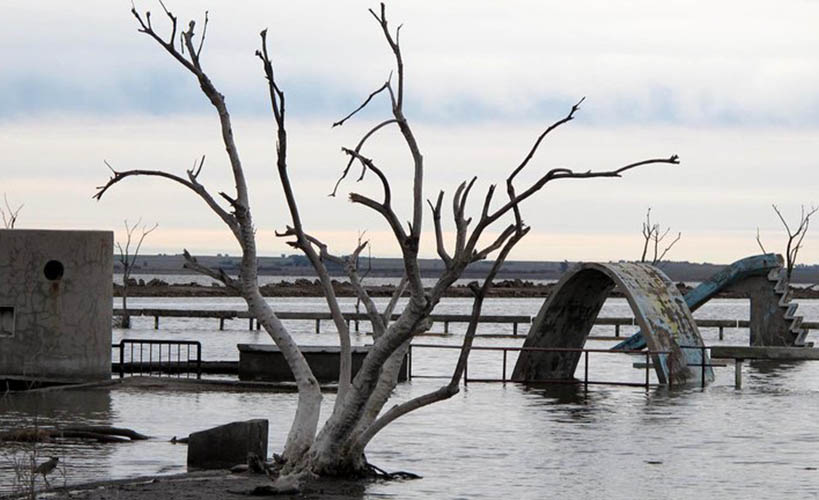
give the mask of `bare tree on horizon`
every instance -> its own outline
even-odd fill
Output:
[[[793,231],[776,205],[772,203],[772,207],[785,229],[787,236],[787,240],[785,252],[786,278],[789,284],[791,281],[792,275],[803,240],[809,228],[810,219],[819,209],[819,207],[811,206],[807,211],[805,205],[801,205],[801,210],[799,223]],[[758,226],[756,240],[763,253],[767,253],[761,240],[759,228]]]
[[[123,268],[122,305],[123,311],[122,320],[120,326],[126,329],[130,329],[130,317],[127,307],[127,303],[129,280],[142,244],[146,236],[152,232],[159,226],[157,222],[149,229],[146,225],[142,227],[141,233],[131,254],[131,246],[135,231],[142,221],[141,217],[130,227],[127,220],[124,220],[125,232],[125,246],[123,247],[118,240],[116,246],[119,252],[119,261]]]
[[[651,206],[646,211],[646,218],[642,225],[642,233],[644,240],[642,253],[640,261],[642,263],[646,262],[647,254],[650,246],[653,246],[653,256],[650,264],[656,265],[664,259],[666,255],[671,249],[681,238],[681,232],[679,232],[674,240],[670,242],[662,252],[659,252],[660,244],[668,235],[671,229],[670,226],[663,232],[659,223],[652,224],[650,218]]]
[[[4,198],[5,210],[0,206],[0,218],[1,216],[3,221],[5,229],[14,229],[17,220],[19,215],[20,210],[23,208],[24,204],[21,204],[15,209],[12,208],[9,202],[6,194],[4,192]]]

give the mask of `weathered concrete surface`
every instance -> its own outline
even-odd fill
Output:
[[[239,369],[239,380],[273,381],[294,381],[291,370],[277,346],[269,344],[237,344],[240,352]],[[316,378],[320,382],[331,382],[338,381],[340,354],[340,348],[336,346],[303,346],[299,348],[304,355]],[[369,350],[369,346],[352,346],[352,375],[354,376],[360,368]],[[405,357],[399,376],[399,381],[407,380],[407,362]]]
[[[0,231],[0,375],[65,379],[84,381],[110,378],[111,360],[111,318],[113,253],[113,233],[108,231],[59,231],[14,229]]]
[[[782,266],[782,257],[777,254],[762,254],[743,258],[722,269],[693,289],[684,295],[684,300],[692,313],[722,290],[752,277],[767,276],[769,272]],[[612,350],[639,350],[646,348],[646,342],[640,330],[629,338],[613,347]]]
[[[686,303],[674,284],[658,269],[647,264],[631,263],[583,263],[576,266],[564,275],[550,298],[545,302],[530,329],[523,347],[554,348],[582,348],[594,322],[607,296],[616,285],[623,291],[642,330],[645,334],[650,351],[668,351],[669,354],[653,355],[653,362],[659,382],[678,384],[700,379],[701,364],[710,364],[707,352],[700,349],[704,344]],[[522,351],[511,378],[517,381],[572,379],[581,353]],[[705,376],[707,381],[713,381],[713,370],[707,365]]]
[[[268,419],[254,419],[250,420],[235,422],[190,434],[188,444],[187,464],[192,467],[207,469],[226,469],[238,464],[243,464],[247,462],[248,453],[253,452],[264,461],[267,457],[268,429]]]

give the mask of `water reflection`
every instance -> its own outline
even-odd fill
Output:
[[[28,428],[42,428],[69,425],[113,425],[111,394],[108,389],[102,388],[95,390],[49,390],[9,393],[0,398],[0,431]],[[16,479],[20,477],[22,467],[27,469],[32,462],[39,463],[52,456],[60,458],[60,464],[49,480],[53,486],[77,482],[76,478],[98,477],[100,463],[105,462],[114,451],[116,445],[77,440],[67,443],[48,442],[35,444],[27,443],[0,442],[0,494],[13,492]],[[38,477],[35,482],[40,487],[42,479]]]

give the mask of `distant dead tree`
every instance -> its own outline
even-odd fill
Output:
[[[158,222],[152,227],[142,226],[139,238],[135,240],[135,232],[141,222],[141,217],[137,222],[130,226],[126,218],[124,222],[125,230],[125,244],[124,248],[118,240],[116,246],[119,252],[119,261],[123,268],[122,305],[123,311],[121,327],[126,329],[130,328],[130,317],[127,307],[127,303],[129,280],[142,244],[146,236],[158,227]],[[135,246],[131,254],[131,244],[135,242]]]
[[[567,168],[540,169],[535,181],[521,186],[515,179],[529,165],[547,134],[573,119],[583,99],[563,117],[544,129],[522,160],[505,179],[506,194],[497,202],[495,185],[490,185],[474,218],[466,215],[467,200],[478,178],[462,181],[455,191],[451,206],[455,231],[452,241],[445,240],[442,222],[444,191],[427,202],[431,212],[437,251],[445,269],[429,289],[422,284],[419,262],[424,216],[424,159],[417,137],[405,113],[405,71],[398,30],[389,28],[383,2],[379,12],[370,10],[394,60],[395,72],[353,111],[333,125],[341,126],[379,96],[388,98],[389,116],[368,130],[353,147],[341,149],[347,158],[334,193],[354,165],[377,178],[378,193],[374,197],[351,191],[348,200],[381,215],[400,248],[408,297],[395,322],[390,319],[403,286],[399,286],[386,308],[380,310],[363,285],[356,262],[368,244],[362,241],[349,256],[332,255],[327,244],[305,230],[288,170],[285,94],[276,78],[267,45],[267,30],[261,31],[261,45],[257,52],[267,85],[276,137],[275,152],[276,167],[291,223],[277,236],[289,238],[288,245],[301,250],[315,269],[340,340],[339,381],[332,412],[319,429],[322,395],[320,387],[295,338],[260,292],[258,277],[256,231],[252,218],[249,191],[226,102],[205,71],[200,58],[207,26],[207,14],[200,37],[194,37],[194,20],[178,31],[177,17],[163,7],[170,29],[163,37],[154,30],[158,20],[132,10],[140,31],[148,36],[197,80],[199,88],[216,110],[233,182],[230,190],[215,197],[199,180],[204,158],[184,175],[158,170],[112,170],[112,176],[94,195],[99,200],[116,183],[133,176],[161,177],[184,186],[204,201],[233,234],[242,251],[239,277],[230,276],[223,270],[202,265],[185,250],[186,267],[219,280],[244,298],[249,310],[280,349],[293,374],[298,393],[296,409],[281,457],[281,469],[274,489],[318,475],[357,477],[376,474],[381,470],[368,463],[363,452],[375,435],[402,415],[458,394],[484,300],[496,274],[512,249],[531,229],[523,223],[520,205],[554,180],[616,177],[643,165],[680,163],[677,156],[647,159],[608,170],[573,171]],[[431,327],[431,315],[444,294],[472,263],[487,259],[494,255],[489,273],[483,283],[474,282],[469,286],[474,295],[470,320],[451,376],[441,388],[389,407],[411,339]],[[401,216],[393,204],[392,188],[387,171],[364,153],[366,143],[380,130],[394,125],[409,153],[412,173],[408,212]],[[351,335],[327,271],[327,262],[343,265],[371,323],[373,342],[355,377],[351,375]]]
[[[640,262],[646,262],[649,247],[653,247],[653,256],[650,263],[654,265],[663,260],[666,255],[671,249],[681,238],[681,232],[679,232],[674,240],[669,243],[661,253],[660,250],[660,244],[669,234],[671,228],[666,228],[665,231],[662,231],[660,224],[652,224],[650,217],[651,208],[649,207],[646,213],[646,218],[642,225],[642,234],[644,239],[644,243]]]
[[[801,205],[801,211],[799,223],[793,231],[779,209],[774,203],[772,207],[785,229],[787,234],[787,239],[785,255],[786,263],[786,279],[790,284],[793,270],[796,264],[799,251],[802,247],[803,240],[809,228],[810,219],[819,209],[819,207],[811,206],[811,209],[806,209],[805,205]],[[763,253],[767,253],[761,240],[758,226],[756,239],[759,246]]]
[[[5,229],[14,229],[20,210],[25,206],[21,204],[15,209],[12,208],[9,202],[6,194],[4,192],[4,198],[5,210],[0,206],[0,218],[1,216],[3,221]]]

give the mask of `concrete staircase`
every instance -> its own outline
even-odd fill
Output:
[[[791,345],[797,347],[812,347],[813,343],[806,341],[809,330],[801,326],[803,322],[803,316],[795,314],[798,307],[798,304],[792,302],[792,292],[789,287],[789,284],[786,278],[786,272],[783,266],[770,271],[768,275],[768,280],[774,283],[774,292],[779,298],[778,305],[784,320],[788,325],[788,332],[791,337]]]

